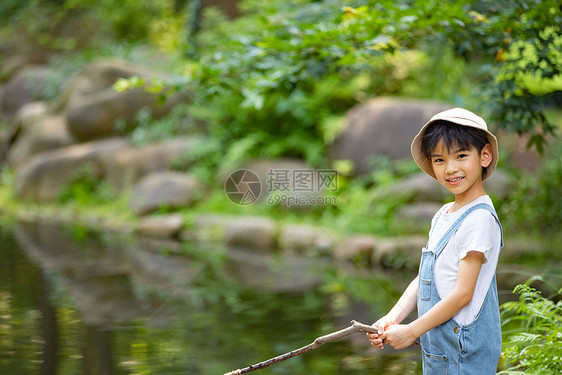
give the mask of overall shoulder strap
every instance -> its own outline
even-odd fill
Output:
[[[478,203],[467,210],[454,222],[439,241],[435,248],[436,258],[438,257],[452,236],[458,229],[462,223],[466,218],[469,214],[478,209],[486,209],[492,214],[500,228],[500,250],[503,246],[503,237],[501,225],[497,216],[495,209],[487,203]]]

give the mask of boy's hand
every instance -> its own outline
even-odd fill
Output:
[[[385,330],[383,334],[378,336],[377,340],[379,340],[390,345],[395,349],[402,349],[412,345],[417,337],[414,335],[410,326],[411,325],[394,325],[390,326]]]
[[[366,335],[370,342],[372,346],[377,346],[381,349],[384,349],[383,339],[379,337],[384,333],[386,329],[392,325],[396,325],[396,318],[386,315],[377,321],[372,325],[378,329],[378,333],[367,333]]]

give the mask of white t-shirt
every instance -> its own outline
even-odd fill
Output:
[[[485,258],[480,271],[472,300],[454,316],[454,320],[460,324],[465,325],[473,322],[480,310],[495,272],[500,251],[501,233],[500,228],[492,214],[488,210],[478,209],[468,215],[442,251],[436,261],[434,271],[434,278],[440,298],[447,296],[456,285],[459,262],[466,256],[469,251],[483,252]],[[429,239],[428,248],[432,250],[446,231],[462,214],[472,206],[479,203],[486,203],[494,207],[490,197],[486,195],[478,198],[453,213],[447,213],[453,203],[449,203],[443,206],[444,211],[440,216],[436,227],[434,228],[437,215],[433,216],[432,225],[433,231]]]

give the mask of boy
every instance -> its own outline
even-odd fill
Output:
[[[501,332],[495,271],[502,242],[501,227],[491,200],[486,194],[482,184],[494,171],[498,160],[497,138],[487,130],[486,122],[474,113],[460,108],[455,108],[437,114],[426,123],[412,142],[411,151],[415,161],[422,169],[455,195],[455,200],[443,206],[433,218],[427,246],[423,248],[418,276],[411,282],[395,306],[383,317],[373,324],[378,330],[378,334],[366,334],[372,345],[381,348],[387,343],[396,349],[408,347],[419,337],[422,349],[423,374],[495,374],[501,350]],[[417,307],[419,318],[408,324],[399,324]]]

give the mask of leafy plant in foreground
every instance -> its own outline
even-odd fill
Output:
[[[562,289],[557,291],[558,302],[543,297],[541,293],[528,285],[535,279],[530,279],[526,284],[516,286],[514,292],[519,294],[519,301],[507,302],[502,305],[502,324],[504,328],[504,333],[508,333],[508,339],[504,343],[504,348],[502,355],[505,359],[507,368],[499,374],[562,374],[562,300],[558,297],[562,297]],[[505,330],[506,326],[512,329]]]

